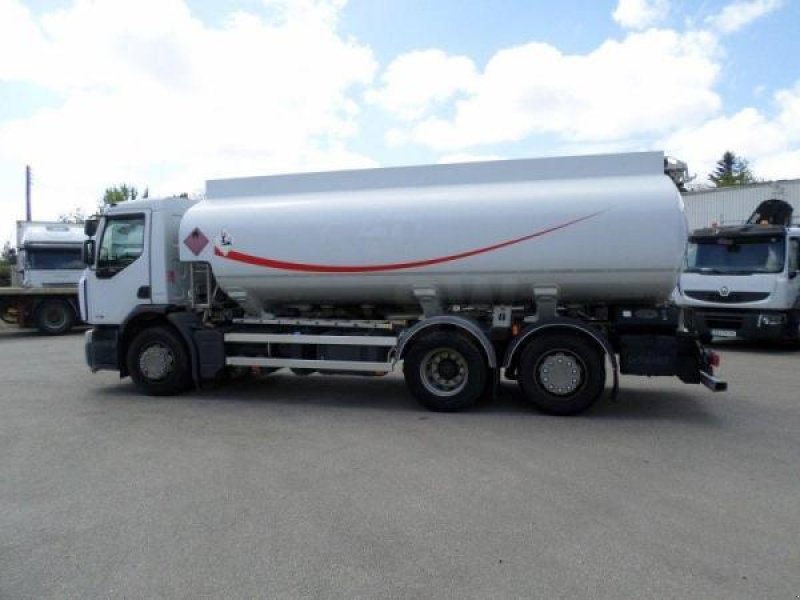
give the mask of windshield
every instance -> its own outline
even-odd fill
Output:
[[[37,248],[29,247],[25,249],[26,264],[26,268],[32,270],[82,270],[84,267],[81,257],[81,248],[76,248],[72,249],[68,248]]]
[[[781,237],[757,237],[753,238],[719,238],[690,240],[688,247],[685,271],[730,274],[771,273],[777,273],[783,271],[785,260],[785,239]]]
[[[142,253],[144,246],[144,234],[145,218],[143,214],[112,217],[107,219],[99,249],[97,265],[98,269],[114,272],[119,271],[136,260]]]

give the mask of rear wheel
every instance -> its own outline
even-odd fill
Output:
[[[488,368],[481,352],[472,341],[460,334],[448,332],[437,332],[426,336],[413,344],[404,358],[404,374],[407,386],[418,401],[430,410],[448,412],[463,410],[473,405],[482,395],[486,387],[488,376]]]
[[[523,351],[518,370],[518,382],[527,399],[539,409],[546,413],[556,415],[574,415],[586,410],[599,399],[603,392],[605,384],[605,365],[603,353],[589,341],[576,335],[566,334],[564,335],[548,335],[532,340]]]
[[[69,331],[72,327],[75,321],[75,313],[71,305],[63,299],[49,299],[42,302],[38,307],[35,314],[34,321],[35,325],[39,332],[45,335],[61,335]]]
[[[132,340],[127,353],[127,368],[135,385],[145,394],[157,396],[178,394],[188,388],[191,378],[188,355],[182,342],[173,332],[164,327],[152,327],[142,331]]]

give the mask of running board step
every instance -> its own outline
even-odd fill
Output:
[[[261,343],[294,344],[334,345],[353,346],[367,346],[390,347],[396,346],[398,339],[393,336],[364,336],[330,335],[284,334],[273,334],[238,332],[231,332],[224,335],[224,342],[229,343]]]
[[[394,364],[387,362],[346,361],[326,360],[314,360],[283,358],[274,358],[252,357],[234,356],[226,358],[226,364],[230,366],[263,367],[283,367],[303,369],[344,371],[361,372],[391,372]]]

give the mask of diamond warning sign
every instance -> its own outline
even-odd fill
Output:
[[[197,227],[185,238],[184,243],[195,256],[199,255],[208,244],[209,240]]]

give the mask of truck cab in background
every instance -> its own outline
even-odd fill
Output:
[[[14,281],[22,287],[31,288],[61,286],[76,286],[81,276],[84,266],[81,260],[81,247],[84,237],[82,224],[18,221],[17,226],[17,259],[14,271]]]
[[[690,235],[685,264],[675,294],[675,302],[684,309],[686,326],[707,342],[713,338],[800,342],[800,227],[792,225],[792,207],[781,200],[768,200],[760,204],[747,223],[736,226],[714,227],[696,230]]]
[[[84,238],[83,225],[57,222],[19,221],[17,225],[17,239],[15,258],[11,273],[11,287],[0,288],[0,319],[7,323],[25,328],[36,327],[42,334],[53,335],[67,333],[78,320],[77,285],[83,271],[84,265],[81,259],[81,249]]]

